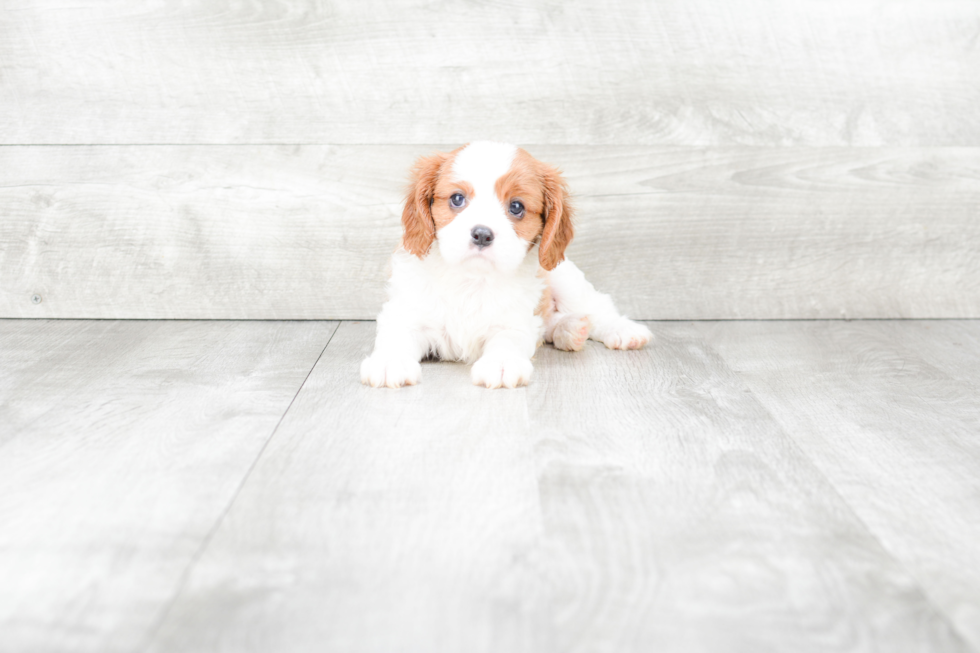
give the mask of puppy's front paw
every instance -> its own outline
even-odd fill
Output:
[[[592,332],[591,337],[596,340],[603,342],[608,349],[639,349],[646,345],[652,338],[652,333],[646,326],[630,320],[624,317],[620,317],[614,321],[597,326]]]
[[[471,378],[474,384],[493,389],[502,387],[513,388],[528,384],[533,370],[533,366],[530,360],[517,354],[497,353],[491,353],[483,356],[475,362],[471,370]]]
[[[419,362],[409,358],[395,358],[377,354],[373,354],[362,362],[361,369],[361,382],[376,388],[384,386],[391,388],[396,388],[406,385],[414,385],[420,382],[421,374],[421,367]]]

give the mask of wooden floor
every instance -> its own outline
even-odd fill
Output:
[[[417,652],[980,651],[980,321],[652,322],[656,343],[641,352],[613,352],[591,343],[581,354],[539,349],[532,385],[516,391],[487,391],[470,385],[465,365],[426,362],[421,386],[377,391],[358,384],[358,364],[372,347],[373,322],[272,322],[0,320],[0,651],[272,651]]]

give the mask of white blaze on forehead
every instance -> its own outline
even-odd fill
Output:
[[[471,257],[484,262],[479,265],[489,263],[498,270],[510,273],[517,269],[525,259],[528,251],[528,243],[519,237],[495,189],[497,180],[509,172],[518,150],[512,145],[481,141],[470,144],[456,154],[452,168],[452,180],[460,183],[464,182],[473,187],[473,197],[468,197],[464,208],[456,214],[450,222],[439,228],[437,236],[439,250],[444,260],[455,265]],[[490,246],[479,250],[473,245],[472,230],[477,224],[493,231],[494,239]]]
[[[493,194],[496,181],[509,171],[517,150],[514,145],[484,141],[478,141],[470,144],[457,154],[453,166],[453,174],[457,180],[469,182],[473,185],[478,198],[483,199],[487,197],[486,193]]]

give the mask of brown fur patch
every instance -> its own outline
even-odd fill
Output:
[[[516,233],[530,244],[534,243],[542,232],[545,223],[544,208],[545,195],[541,177],[537,169],[540,164],[523,149],[518,148],[509,171],[495,182],[495,194],[507,213],[510,203],[515,200],[521,201],[525,207],[525,215],[519,220],[507,214],[514,226]]]
[[[539,169],[544,187],[545,224],[539,248],[539,260],[542,267],[547,270],[552,270],[563,260],[565,250],[575,236],[572,221],[573,211],[569,201],[569,195],[567,185],[559,170],[553,166],[538,162]]]
[[[555,310],[553,296],[548,282],[547,273],[543,268],[539,268],[536,276],[540,279],[544,280],[545,284],[540,301],[533,314],[543,317],[545,324],[547,324]]]
[[[475,191],[470,183],[462,181],[455,181],[448,173],[451,168],[451,164],[444,169],[448,172],[441,177],[436,185],[432,206],[432,214],[437,229],[444,227],[454,219],[456,215],[466,208],[471,200],[475,197]],[[451,206],[449,199],[455,192],[460,192],[466,197],[467,201],[463,208],[457,209]]]
[[[437,216],[433,214],[433,204],[439,182],[445,178],[445,171],[451,169],[455,157],[462,148],[458,148],[450,153],[437,153],[419,158],[412,168],[411,181],[407,193],[403,210],[402,219],[404,230],[401,246],[411,253],[421,258],[427,254],[435,238],[437,226],[442,226],[437,220]],[[443,219],[443,215],[439,213],[438,218]]]
[[[513,221],[518,234],[531,244],[540,236],[539,259],[542,268],[552,271],[564,258],[564,252],[574,235],[572,220],[573,212],[570,204],[567,186],[559,170],[553,166],[540,162],[523,149],[518,148],[509,172],[498,179],[495,185],[495,192],[505,210],[514,199],[520,199],[525,205],[526,213],[522,219]]]
[[[555,307],[553,295],[548,280],[547,273],[543,268],[539,268],[536,277],[545,281],[545,283],[539,303],[535,309],[534,314],[541,317],[546,328],[551,321],[555,312]],[[545,341],[544,335],[536,342],[536,348],[542,346]]]

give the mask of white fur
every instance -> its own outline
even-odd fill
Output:
[[[471,184],[474,190],[465,207],[450,223],[439,230],[437,234],[438,248],[444,260],[451,263],[460,263],[469,259],[484,260],[498,270],[514,271],[525,258],[528,243],[517,235],[507,214],[506,209],[496,195],[495,186],[497,179],[506,174],[510,168],[516,153],[516,146],[487,142],[479,142],[470,145],[459,153],[453,165],[454,178]],[[495,238],[492,246],[479,250],[471,245],[471,231],[477,224],[491,228]]]
[[[548,278],[555,304],[556,310],[548,326],[547,341],[554,342],[552,331],[568,315],[586,315],[591,325],[590,338],[601,342],[611,349],[638,349],[647,344],[653,336],[647,327],[630,320],[618,312],[609,295],[598,292],[574,263],[566,259],[550,272]]]
[[[647,328],[620,316],[608,296],[597,292],[575,265],[566,260],[547,275],[557,309],[547,325],[534,313],[546,284],[539,276],[538,251],[518,236],[493,188],[497,179],[508,171],[516,151],[515,146],[477,141],[460,152],[454,162],[453,177],[471,184],[475,190],[466,207],[448,224],[437,232],[437,243],[422,260],[401,248],[393,256],[387,301],[378,317],[375,350],[361,365],[361,381],[375,387],[397,387],[419,383],[421,376],[420,360],[430,353],[444,359],[472,363],[471,380],[487,388],[512,387],[528,384],[532,371],[531,357],[541,340],[554,341],[557,347],[570,350],[581,349],[591,326],[591,336],[612,348],[638,348],[652,337]],[[470,243],[470,230],[479,223],[494,231],[493,244],[480,250]]]
[[[374,353],[361,366],[362,381],[376,387],[383,385],[394,387],[419,381],[413,367],[406,375],[409,361],[416,363],[430,353],[444,359],[475,363],[472,374],[474,383],[491,387],[514,387],[530,378],[530,359],[544,330],[542,319],[534,314],[545,284],[537,275],[537,249],[527,256],[514,271],[501,271],[485,265],[463,265],[448,263],[436,247],[422,260],[400,248],[393,256],[391,278],[388,285],[389,298],[378,317],[378,329]]]

